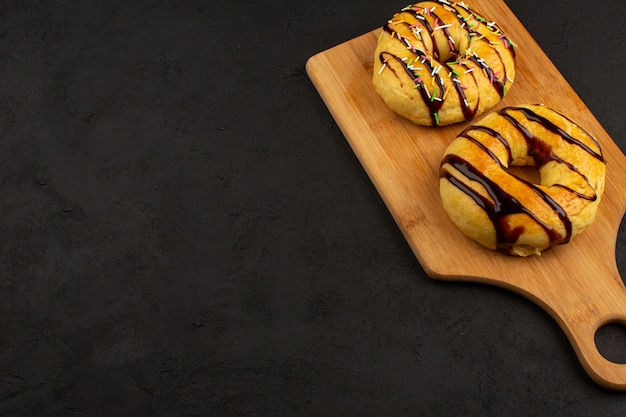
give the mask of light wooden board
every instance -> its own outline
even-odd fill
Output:
[[[380,28],[311,57],[306,64],[307,73],[378,191],[426,273],[434,279],[470,281],[493,284],[515,291],[540,305],[556,320],[567,335],[583,366],[593,380],[606,388],[626,391],[626,364],[616,364],[605,359],[597,349],[594,338],[596,330],[608,322],[626,323],[626,291],[615,263],[615,247],[619,225],[626,208],[626,158],[561,74],[502,0],[465,1],[491,20],[495,20],[517,45],[516,76],[515,83],[505,98],[494,110],[516,104],[543,103],[565,113],[594,135],[601,145],[607,160],[607,183],[596,221],[584,232],[568,244],[551,249],[539,257],[519,258],[500,254],[484,248],[465,237],[451,222],[441,205],[438,186],[439,165],[445,148],[469,122],[440,128],[420,127],[392,113],[374,91],[371,82],[374,50]]]

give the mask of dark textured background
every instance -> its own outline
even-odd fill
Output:
[[[426,276],[305,73],[306,58],[377,27],[405,4],[380,0],[337,2],[328,0],[252,2],[180,1],[4,1],[0,5],[0,416],[578,416],[623,416],[626,412],[626,395],[602,390],[587,377],[562,331],[547,313],[518,295],[482,285],[435,282]],[[506,0],[618,144],[626,150],[624,103],[625,3],[620,1]],[[626,338],[622,327],[601,339],[623,360]],[[621,273],[626,276],[625,239],[622,232],[617,250]]]

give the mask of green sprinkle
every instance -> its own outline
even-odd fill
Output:
[[[436,95],[437,97],[438,91],[438,87],[435,87],[435,88],[430,98],[431,103],[433,100],[434,102]]]
[[[506,85],[503,85],[502,88],[503,92],[503,96],[507,95],[506,94]]]
[[[435,121],[436,125],[439,125],[440,122],[439,121],[438,114],[437,113],[433,113],[433,114]]]

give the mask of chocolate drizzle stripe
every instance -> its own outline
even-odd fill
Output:
[[[595,191],[592,196],[587,195],[579,192],[571,188],[561,184],[555,184],[550,187],[559,187],[564,189],[567,191],[572,193],[578,197],[584,199],[588,201],[596,201],[597,199],[597,194]]]
[[[468,161],[457,155],[450,154],[445,157],[440,166],[440,177],[445,178],[454,186],[472,198],[485,212],[493,224],[496,231],[496,247],[503,252],[510,251],[520,235],[524,232],[523,227],[511,227],[506,217],[512,214],[525,213],[543,228],[550,240],[551,245],[560,244],[569,242],[572,236],[572,223],[564,209],[547,191],[559,188],[581,199],[592,202],[598,200],[598,195],[587,176],[580,172],[575,165],[556,154],[550,142],[534,135],[530,129],[531,125],[538,124],[544,129],[558,136],[562,140],[581,149],[604,164],[601,148],[594,138],[564,115],[563,119],[571,122],[598,147],[597,152],[580,139],[571,135],[559,124],[529,108],[523,107],[508,107],[499,111],[499,115],[518,131],[526,142],[528,156],[532,157],[539,169],[553,161],[564,166],[571,172],[580,176],[592,192],[588,195],[564,184],[552,184],[548,186],[540,186],[513,175],[515,179],[533,191],[537,196],[559,219],[564,228],[564,233],[560,233],[548,224],[495,181],[479,170]],[[495,138],[507,148],[508,156],[508,165],[512,160],[510,144],[497,130],[485,126],[475,125],[467,128],[458,136],[470,141],[482,152],[489,156],[503,171],[508,172],[508,167],[476,136],[471,132],[481,132]],[[458,175],[463,175],[469,180],[481,185],[489,197],[483,196],[468,183],[463,182]],[[459,174],[452,174],[450,167],[454,167]],[[523,117],[513,117],[514,113]]]
[[[499,86],[498,85],[499,91],[502,97],[506,93],[505,87],[507,80],[507,69],[505,64],[504,66],[504,60],[498,49],[493,43],[486,38],[484,38],[480,41],[486,42],[490,48],[494,51],[497,56],[502,64],[502,68],[503,74],[499,77],[495,77],[495,73],[492,71],[494,78],[498,80]],[[500,77],[503,81],[499,81]]]
[[[586,136],[594,143],[598,150],[599,154],[599,155],[603,157],[603,154],[602,149],[598,141],[588,132],[567,116],[553,109],[551,109],[552,111],[565,119],[574,125]],[[604,163],[604,158],[603,161]]]
[[[474,144],[478,147],[492,159],[502,170],[506,170],[506,168],[502,162],[493,152],[493,151],[484,144],[477,139],[473,137],[466,135],[462,135],[459,137],[462,137],[466,139]]]
[[[453,7],[457,10],[457,14],[456,15],[462,25],[465,23],[465,18],[458,11],[458,8],[460,8],[467,12],[469,16],[473,16],[480,26],[484,26],[488,28],[492,33],[500,35],[499,38],[506,41],[504,44],[506,49],[510,51],[513,59],[516,57],[516,53],[513,44],[498,24],[494,22],[490,22],[490,24],[485,23],[486,19],[473,9],[463,4],[455,3]],[[477,30],[473,30],[468,28],[468,33],[474,33],[480,35],[480,34]],[[438,2],[442,4],[447,4],[437,0],[431,0]]]
[[[489,65],[481,58],[476,55],[473,55],[468,59],[473,62],[485,71],[485,75],[490,81],[490,82],[494,87],[501,98],[505,96],[505,90],[504,83],[499,80],[495,73]]]
[[[502,169],[509,170],[502,163],[502,161],[484,144],[475,138],[468,135],[469,132],[474,131],[482,131],[496,138],[504,145],[507,150],[508,156],[508,164],[510,164],[512,159],[510,146],[506,140],[497,132],[489,127],[481,126],[471,126],[458,136],[467,139],[478,146],[501,166]],[[591,196],[584,194],[562,184],[554,184],[549,187],[559,187],[568,191],[574,194],[578,197],[590,201],[595,201],[597,198],[597,193],[594,191]],[[570,171],[574,172],[580,176],[588,185],[591,190],[593,190],[588,178],[577,170],[572,164],[556,156],[552,159],[559,163],[566,165]]]
[[[570,191],[580,197],[590,201],[594,201],[598,198],[594,188],[589,181],[589,178],[579,171],[572,163],[565,160],[553,152],[551,147],[545,143],[539,138],[535,137],[529,129],[506,111],[511,110],[522,110],[526,114],[532,114],[537,116],[538,120],[526,119],[542,124],[544,128],[558,134],[565,140],[576,145],[580,144],[584,145],[579,140],[568,141],[560,132],[571,138],[571,136],[566,133],[547,119],[539,116],[531,110],[523,107],[506,107],[498,113],[515,127],[523,136],[528,148],[528,154],[533,157],[536,165],[540,167],[551,161],[555,161],[562,164],[566,165],[569,170],[579,175],[593,191],[592,195],[586,195],[562,184],[553,184]],[[583,145],[583,149],[604,162],[602,156],[597,154],[587,147]]]
[[[479,131],[487,134],[495,138],[506,148],[508,157],[507,164],[510,164],[512,160],[512,152],[509,144],[507,140],[498,132],[490,127],[477,125],[473,125],[465,129],[459,136],[467,137],[468,134],[472,131]]]
[[[422,19],[418,19],[423,27],[425,28],[429,35],[431,39],[432,47],[432,54],[435,59],[438,59],[440,55],[438,47],[435,39],[433,26],[429,23],[428,19],[424,18]],[[410,10],[414,13],[410,13],[417,19],[418,13],[419,12],[412,10]]]
[[[439,89],[439,100],[435,100],[428,92],[421,77],[414,74],[413,72],[404,61],[395,55],[388,52],[381,52],[379,58],[382,63],[384,63],[388,60],[383,55],[389,55],[390,59],[394,59],[404,70],[406,74],[418,88],[422,99],[429,109],[433,126],[434,125],[438,124],[436,113],[440,110],[443,105],[443,99],[441,98],[445,93],[445,86],[443,80],[439,75],[435,75],[435,81]],[[421,62],[429,73],[433,73],[433,68],[425,58],[425,54],[421,51],[417,50],[416,57],[424,58]],[[392,67],[388,66],[389,69],[399,78],[397,73]]]
[[[466,94],[461,86],[460,82],[454,81],[459,79],[452,69],[448,65],[448,69],[451,79],[452,77],[452,83],[458,96],[462,112],[464,116],[465,120],[469,120],[475,116],[478,109],[478,101],[475,108],[472,110],[467,100]],[[473,73],[471,77],[474,77]]]
[[[572,137],[546,118],[540,116],[531,110],[526,108],[518,107],[508,107],[501,110],[499,114],[515,127],[523,136],[527,144],[529,155],[533,157],[537,166],[542,166],[551,161],[555,161],[566,165],[570,171],[574,172],[580,176],[587,184],[590,190],[594,190],[592,195],[586,195],[562,184],[553,184],[571,192],[580,197],[590,201],[594,201],[598,198],[594,188],[590,183],[589,178],[579,171],[576,166],[557,155],[552,151],[551,147],[540,139],[536,137],[520,122],[506,111],[511,110],[521,111],[528,121],[539,123],[548,130],[559,135],[561,138],[569,143],[579,146],[594,157],[604,163],[602,155],[595,152],[580,141]]]
[[[604,163],[604,159],[602,153],[598,153],[580,140],[575,138],[567,133],[560,127],[556,125],[545,117],[541,116],[529,109],[521,107],[509,107],[501,110],[501,114],[507,114],[507,111],[511,110],[521,112],[527,120],[541,124],[546,129],[560,136],[566,141],[571,144],[578,146],[594,157]],[[598,143],[594,141],[594,143]]]
[[[543,221],[514,197],[508,193],[492,180],[488,178],[470,163],[458,155],[448,154],[442,162],[442,171],[440,176],[447,179],[450,183],[469,196],[482,208],[490,219],[496,231],[496,245],[498,249],[507,252],[517,240],[524,231],[523,227],[510,228],[506,217],[515,214],[526,214],[544,229],[552,244],[559,244],[568,242],[571,237],[572,227],[571,222],[562,207],[535,185],[522,179],[517,179],[534,190],[552,209],[559,218],[565,229],[565,235],[561,234]],[[453,167],[467,178],[482,185],[492,199],[487,199],[468,186],[464,184],[453,175],[445,168],[446,163]]]
[[[469,38],[483,36],[478,30],[483,26],[496,35],[506,36],[494,22],[486,23],[486,19],[472,9],[461,3],[453,3],[442,0],[431,0],[440,5],[447,13],[444,21],[432,8],[428,9],[415,5],[409,5],[394,16],[387,24],[383,25],[383,30],[395,38],[425,66],[438,88],[434,98],[419,77],[415,76],[403,60],[396,56],[397,61],[402,63],[405,67],[405,71],[413,82],[420,89],[422,98],[429,110],[433,126],[439,124],[438,113],[444,103],[443,99],[446,95],[446,84],[443,79],[444,74],[448,76],[457,95],[462,113],[465,120],[469,120],[477,114],[479,106],[479,97],[473,110],[468,102],[466,93],[451,65],[456,64],[469,71],[476,87],[478,89],[477,77],[472,69],[476,67],[482,69],[497,93],[501,98],[505,96],[507,80],[505,62],[497,48],[488,39],[482,38],[493,48],[501,62],[505,76],[497,77],[495,73],[485,61],[475,54],[466,56],[458,50],[455,39],[448,30],[448,26],[454,18],[462,25]],[[447,38],[451,56],[459,58],[454,62],[439,62],[440,54],[435,33],[438,29]],[[393,28],[397,25],[402,25],[400,32],[404,32],[405,27],[419,42],[422,49],[416,48],[408,34],[404,36]],[[427,34],[430,38],[432,46],[429,51],[421,33]],[[433,59],[440,65],[435,72],[431,63]],[[389,67],[398,78],[400,76],[396,71]],[[469,20],[476,25],[470,29]],[[416,32],[415,27],[420,27],[423,29]],[[474,66],[469,66],[465,63],[473,62]],[[412,23],[409,15],[416,20]],[[512,50],[508,43],[506,43],[507,48]],[[465,18],[462,13],[468,13]],[[393,55],[390,51],[385,53]],[[445,72],[440,71],[445,68]]]

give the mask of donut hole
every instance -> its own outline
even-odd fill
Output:
[[[463,42],[463,38],[456,38],[458,39],[450,38],[454,42],[458,50],[453,52],[449,46],[448,42],[437,42],[439,48],[439,55],[437,59],[440,64],[450,64],[458,62],[466,57],[467,47],[467,42]]]
[[[598,328],[595,334],[595,343],[598,350],[604,358],[614,363],[621,364],[626,364],[626,325],[622,322],[615,321],[613,322],[609,322]]]
[[[513,175],[517,177],[527,181],[533,184],[540,184],[541,180],[539,171],[536,167],[527,165],[521,166],[517,166],[511,165],[513,166],[509,166],[508,171]]]
[[[449,39],[442,31],[437,34],[436,39],[438,54],[434,56],[438,63],[443,64],[450,64],[466,58],[466,55],[470,44],[467,36],[464,32],[454,33],[454,30],[450,30],[449,32],[445,32],[450,35]],[[451,47],[451,42],[454,47],[454,51]]]

